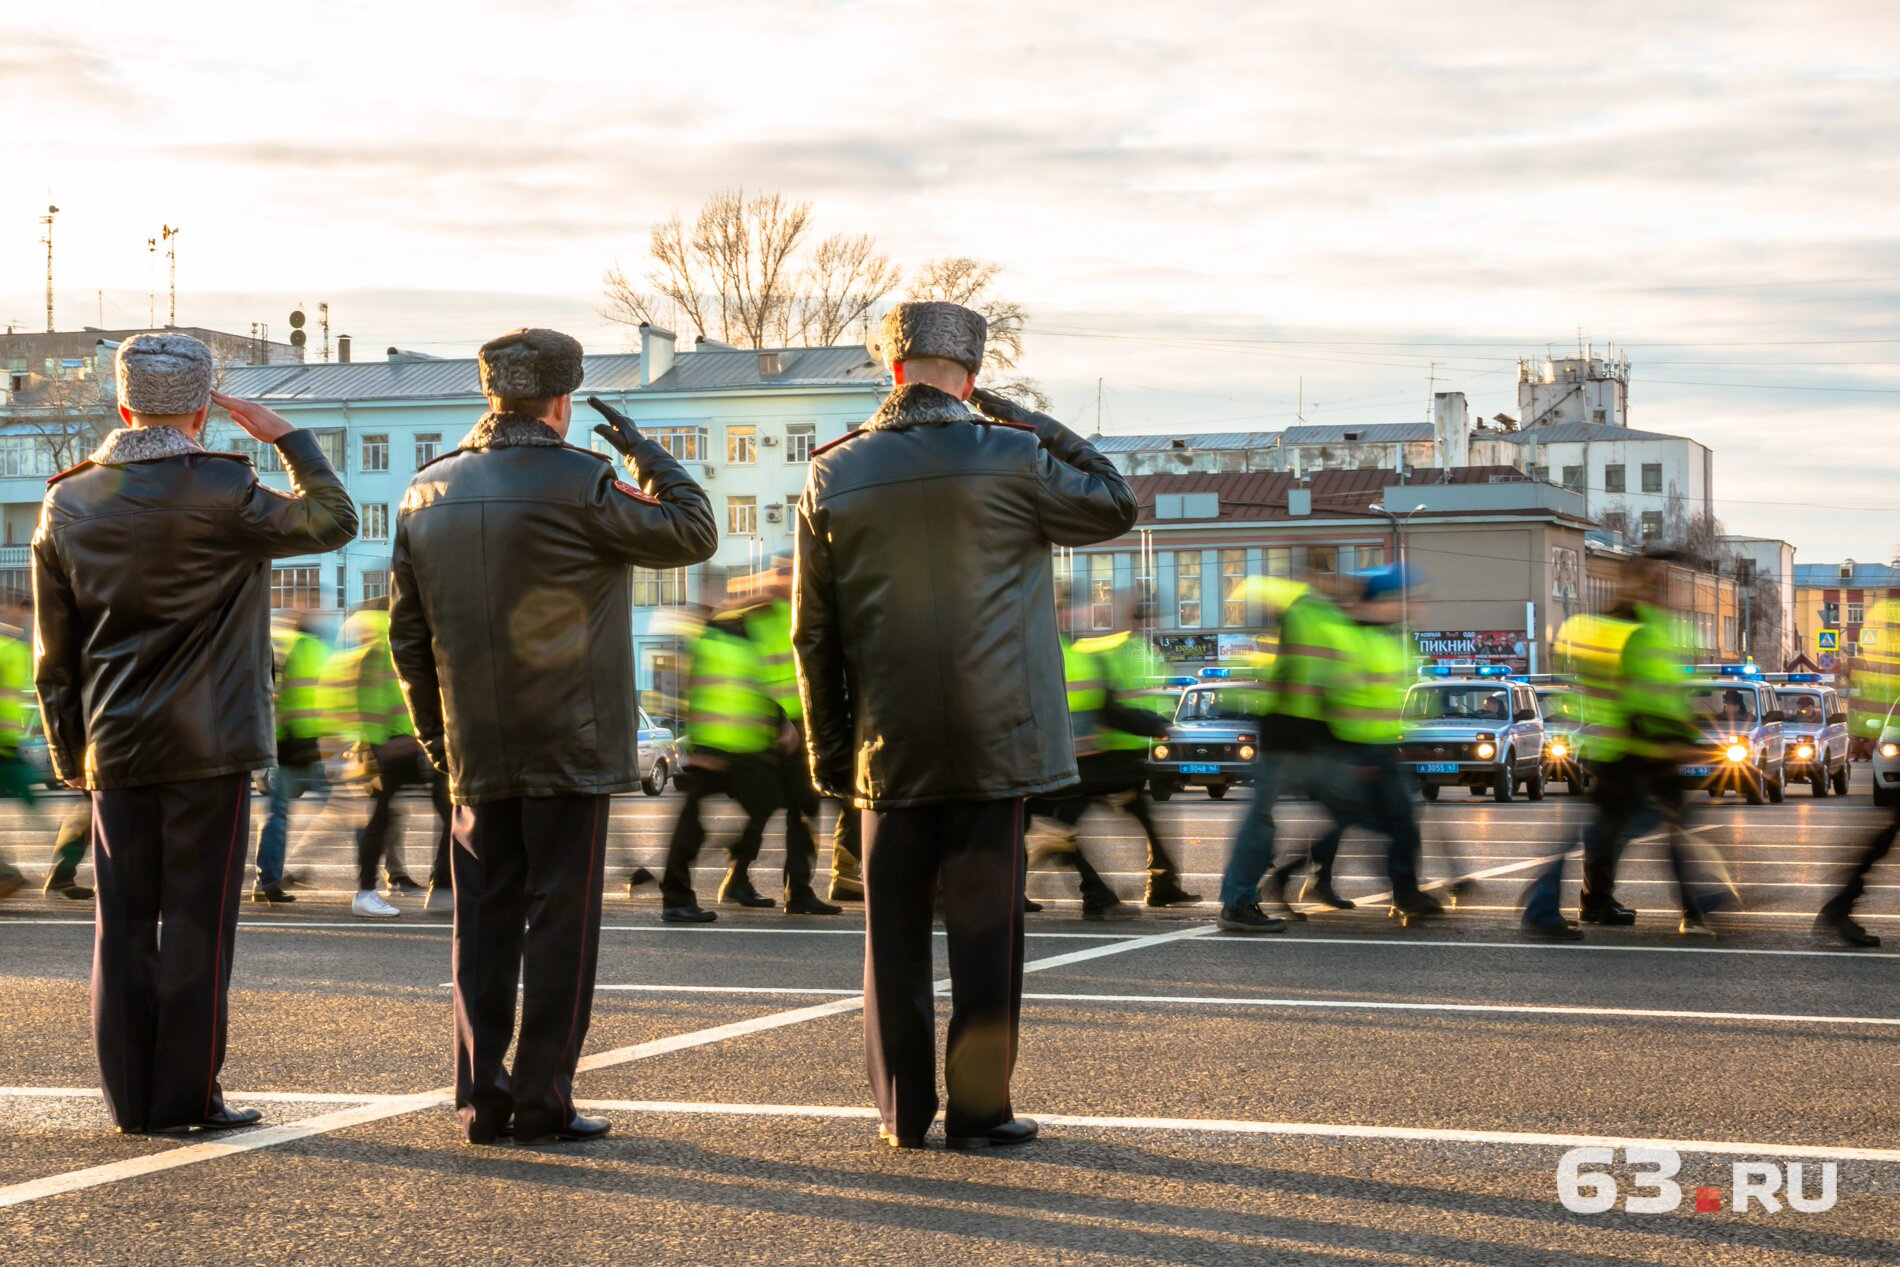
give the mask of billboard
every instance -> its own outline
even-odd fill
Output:
[[[1525,631],[1519,630],[1464,631],[1414,631],[1419,655],[1426,663],[1459,663],[1504,664],[1514,672],[1528,672],[1529,662]]]

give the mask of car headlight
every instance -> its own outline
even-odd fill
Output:
[[[1567,756],[1569,751],[1568,746],[1561,741],[1553,741],[1548,746],[1548,751],[1551,758],[1561,759]]]
[[[1745,744],[1735,743],[1727,746],[1724,750],[1724,758],[1731,763],[1742,763],[1747,761],[1749,757],[1749,751]]]
[[[1495,755],[1496,749],[1494,744],[1486,742],[1484,743],[1479,743],[1476,748],[1476,756],[1481,759],[1488,759]]]
[[[1170,751],[1169,747],[1165,744],[1157,744],[1153,750],[1153,755],[1155,759],[1164,760],[1168,758]]]
[[[1797,746],[1796,753],[1797,758],[1801,760],[1810,760],[1814,755],[1814,750],[1812,746],[1807,744]]]
[[[1900,745],[1890,742],[1880,744],[1880,755],[1889,758],[1900,756]]]
[[[1239,749],[1239,756],[1241,760],[1252,760],[1256,754],[1255,749],[1251,746],[1243,744]]]

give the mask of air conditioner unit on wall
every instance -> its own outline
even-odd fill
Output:
[[[759,442],[763,447],[776,447],[779,443],[779,438],[774,435],[768,434],[760,437]]]
[[[717,473],[717,469],[713,464],[708,464],[703,467],[702,479],[707,480],[711,480],[715,478]]]
[[[780,506],[776,505],[770,505],[765,508],[765,522],[772,524],[777,524],[781,522],[782,518],[782,510]]]

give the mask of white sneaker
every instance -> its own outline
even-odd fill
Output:
[[[387,902],[373,890],[361,890],[354,896],[352,903],[352,915],[364,918],[388,918],[400,916],[400,910]]]

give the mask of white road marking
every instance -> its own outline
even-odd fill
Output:
[[[1232,1006],[1295,1010],[1349,1011],[1361,1010],[1384,1011],[1543,1015],[1662,1020],[1705,1020],[1889,1027],[1900,1026],[1900,1017],[1869,1017],[1581,1006],[1571,1005],[1427,1002],[1339,998],[1269,998],[1240,996],[1128,995],[1068,993],[1024,993],[1025,1001],[1087,1002],[1158,1005]]]
[[[225,1091],[226,1101],[260,1102],[367,1104],[408,1098],[400,1095],[309,1092],[239,1092]],[[101,1099],[104,1093],[96,1088],[25,1087],[0,1087],[0,1098],[20,1098]]]
[[[1577,1146],[1666,1147],[1680,1153],[1900,1163],[1900,1150],[1786,1143],[1643,1138],[1617,1136],[1340,1124],[1177,1118],[1066,1115],[1029,1112],[1042,1125],[1092,1129],[1162,1131],[1502,1145],[1569,1149]],[[593,1111],[639,1113],[867,1120],[876,1119],[875,1110],[856,1106],[823,1106],[645,1101],[580,1101],[578,1106]]]
[[[1211,939],[1209,945],[1263,945],[1285,949],[1315,947],[1391,946],[1418,949],[1702,954],[1801,957],[1836,957],[1854,959],[1900,959],[1900,953],[1854,950],[1806,950],[1740,947],[1624,945],[1583,942],[1570,943],[1535,941],[1491,942],[1410,938],[1365,938],[1286,936],[1264,937],[1232,936]]]

